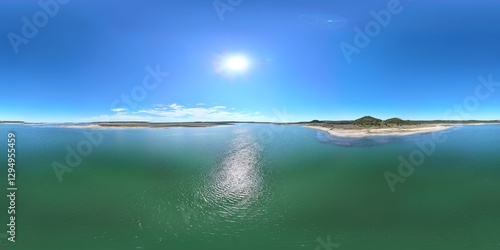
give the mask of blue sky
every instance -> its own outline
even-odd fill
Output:
[[[500,5],[494,1],[366,0],[301,0],[277,1],[269,0],[97,1],[57,0],[23,1],[5,0],[0,3],[0,34],[4,34],[0,40],[0,120],[20,120],[36,122],[92,121],[115,120],[175,121],[251,120],[260,121],[306,121],[314,119],[336,120],[353,119],[366,115],[382,118],[399,117],[406,119],[500,119],[500,76],[500,34],[498,9]],[[247,59],[248,69],[241,71],[234,71],[224,66],[227,60],[236,56]],[[369,41],[361,39],[357,29],[367,34]]]

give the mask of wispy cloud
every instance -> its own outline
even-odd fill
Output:
[[[123,112],[127,110],[128,109],[122,108],[114,108],[116,109],[111,109],[112,112]]]
[[[175,103],[170,105],[169,106],[169,107],[175,110],[177,110],[182,108],[184,107]]]
[[[161,122],[181,122],[204,121],[272,121],[277,119],[263,115],[261,112],[254,112],[238,111],[233,108],[228,108],[225,106],[218,106],[208,107],[197,104],[195,107],[188,107],[175,103],[171,104],[155,104],[152,108],[139,110],[132,112],[126,112],[126,109],[111,109],[116,114],[108,115],[102,115],[84,119],[81,121],[138,121]]]

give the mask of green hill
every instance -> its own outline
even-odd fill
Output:
[[[414,124],[414,122],[407,120],[403,120],[399,118],[391,118],[382,122],[382,124],[387,126],[398,125],[396,126],[403,125],[410,125]]]
[[[382,120],[369,116],[365,116],[363,117],[358,119],[353,122],[353,124],[357,125],[368,126],[379,126],[382,124]]]

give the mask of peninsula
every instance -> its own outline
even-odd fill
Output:
[[[62,125],[59,127],[66,128],[126,128],[164,128],[185,127],[207,127],[227,125],[233,125],[229,122],[181,122],[161,123],[139,122],[94,122],[90,123],[68,124]]]
[[[357,137],[380,136],[398,136],[429,133],[448,129],[454,126],[465,125],[498,124],[500,124],[499,120],[489,121],[467,120],[466,121],[448,120],[415,121],[409,120],[403,120],[399,118],[393,118],[385,120],[378,119],[370,116],[365,116],[353,121],[322,121],[314,120],[304,125],[308,128],[319,130],[329,133],[331,135],[341,137]]]

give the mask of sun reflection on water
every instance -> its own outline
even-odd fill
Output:
[[[256,137],[249,129],[241,128],[234,131],[235,136],[230,143],[226,154],[212,174],[209,194],[210,200],[214,202],[217,207],[221,208],[225,215],[243,216],[245,211],[256,201],[261,191],[262,178],[260,168],[259,149]]]

